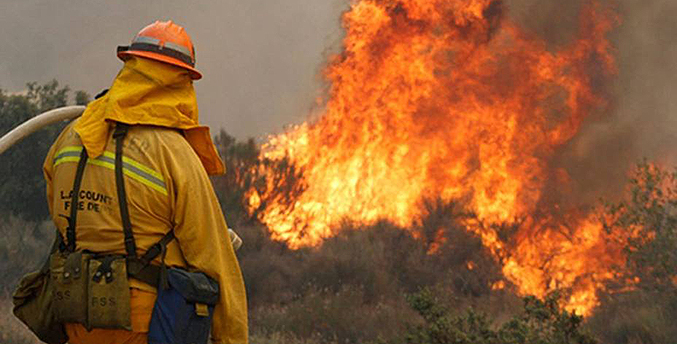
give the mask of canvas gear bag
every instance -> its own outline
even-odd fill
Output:
[[[54,296],[54,305],[53,310],[55,319],[61,323],[80,323],[85,324],[87,320],[87,294],[88,276],[87,272],[88,268],[89,255],[79,252],[75,252],[70,254],[59,252],[54,252],[50,257],[50,266],[49,270],[52,287],[52,292]]]
[[[52,282],[49,275],[49,260],[48,258],[40,270],[25,275],[21,280],[13,295],[13,313],[19,319],[42,341],[49,344],[64,344],[68,339],[62,324],[55,319],[53,311],[54,307],[54,296],[51,286]],[[60,244],[60,235],[57,230],[55,242],[50,252],[55,252]]]
[[[131,331],[131,310],[129,282],[127,277],[126,260],[124,256],[112,256],[108,255],[98,259],[91,259],[89,262],[89,275],[92,276],[88,285],[88,297],[89,301],[86,327],[89,331],[93,328],[123,329]]]

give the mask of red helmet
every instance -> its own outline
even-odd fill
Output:
[[[195,49],[189,36],[182,27],[170,21],[163,22],[159,21],[145,27],[136,35],[129,46],[119,46],[117,50],[117,56],[124,61],[131,55],[139,56],[167,63],[187,69],[190,73],[191,79],[196,80],[202,78],[201,73],[195,69]]]

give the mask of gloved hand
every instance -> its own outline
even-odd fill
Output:
[[[243,242],[242,240],[233,229],[229,228],[228,230],[232,245],[233,245],[234,250],[236,250],[236,251],[242,246]]]

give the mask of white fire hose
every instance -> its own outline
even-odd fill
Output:
[[[0,154],[4,153],[10,147],[31,134],[49,125],[66,120],[77,118],[84,112],[85,106],[69,106],[48,111],[30,119],[0,138]]]
[[[66,120],[71,120],[81,116],[85,109],[85,106],[69,106],[48,111],[34,117],[23,123],[0,138],[0,155],[12,146],[33,133],[49,125]],[[228,230],[231,241],[235,250],[237,250],[241,247],[243,242],[234,230],[229,228]]]

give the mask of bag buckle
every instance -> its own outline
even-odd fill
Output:
[[[111,268],[112,262],[117,258],[114,256],[105,256],[101,261],[101,265],[97,269],[92,279],[93,281],[99,283],[101,279],[105,277],[105,283],[111,283],[114,278],[112,271],[112,266]]]
[[[207,305],[202,303],[196,303],[195,306],[196,315],[200,316],[201,317],[208,317],[209,315],[209,310]]]

